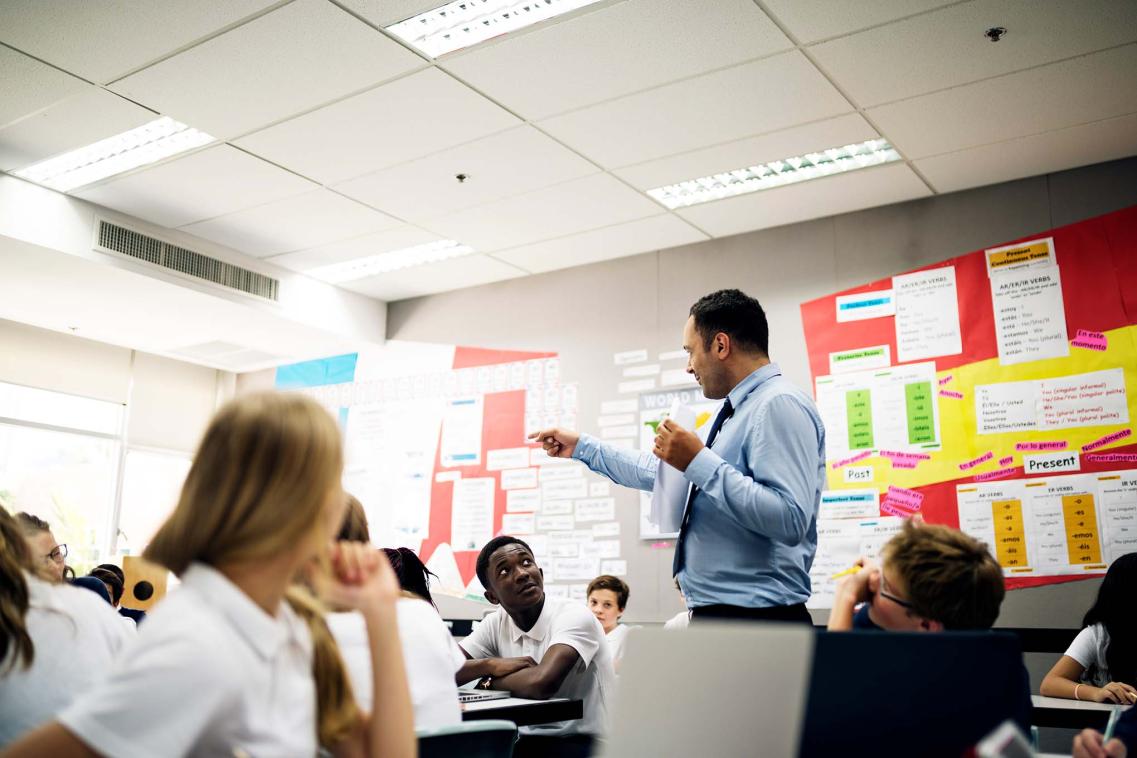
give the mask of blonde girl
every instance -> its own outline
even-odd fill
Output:
[[[205,433],[175,510],[146,549],[144,556],[178,574],[182,584],[149,615],[125,661],[106,682],[2,755],[6,756],[312,756],[320,745],[339,756],[401,757],[416,754],[412,713],[393,608],[400,591],[389,565],[361,544],[330,542],[343,517],[342,456],[339,431],[333,419],[316,403],[299,395],[264,393],[241,397],[219,410]],[[319,561],[329,562],[334,579],[328,591],[335,602],[358,609],[365,619],[373,659],[374,713],[368,717],[358,711],[340,657],[314,602],[292,585],[300,569]]]

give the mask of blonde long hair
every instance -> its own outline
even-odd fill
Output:
[[[181,576],[193,561],[211,565],[268,558],[308,541],[317,553],[332,536],[324,533],[323,509],[328,495],[342,477],[343,457],[339,429],[330,415],[316,402],[302,395],[265,392],[243,396],[226,404],[215,414],[198,448],[175,509],[150,542],[143,556]],[[343,738],[359,723],[359,714],[340,654],[317,602],[299,587],[290,588],[285,597],[296,613],[308,623],[314,647],[313,672],[316,685],[318,733],[321,744],[329,746]]]

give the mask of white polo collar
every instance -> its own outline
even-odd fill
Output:
[[[546,595],[540,616],[532,628],[527,631],[522,630],[508,613],[503,608],[501,612],[505,615],[508,636],[515,644],[520,642],[523,636],[538,642],[543,641],[547,635],[552,621],[552,617],[555,612],[555,601]]]
[[[282,600],[275,617],[269,615],[249,597],[218,570],[208,565],[194,562],[181,576],[182,588],[192,590],[224,617],[238,634],[264,659],[272,659],[284,645],[294,642],[310,653],[311,646],[310,636],[303,633],[304,621],[297,616],[287,602]]]

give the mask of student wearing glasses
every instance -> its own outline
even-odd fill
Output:
[[[940,525],[919,524],[907,519],[900,531],[883,547],[881,566],[861,558],[860,571],[842,581],[838,586],[828,625],[828,630],[873,629],[900,631],[984,630],[991,628],[997,618],[1005,590],[1002,570],[983,543],[955,529]]]
[[[16,520],[30,549],[34,570],[46,581],[57,583],[63,582],[65,569],[65,560],[68,554],[68,545],[57,543],[48,522],[34,515],[20,511],[16,516]]]

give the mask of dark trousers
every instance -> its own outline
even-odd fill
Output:
[[[803,602],[795,605],[758,608],[750,608],[726,605],[713,605],[694,608],[691,612],[692,620],[696,622],[721,620],[797,622],[812,625],[812,619]]]
[[[590,735],[578,734],[558,737],[552,736],[540,736],[524,735],[520,737],[514,748],[513,758],[589,758],[592,753],[594,738]]]

